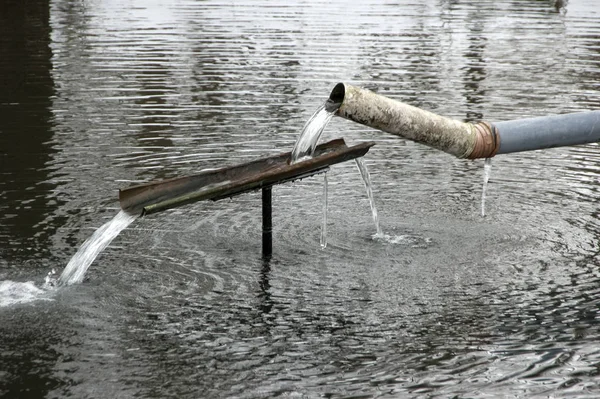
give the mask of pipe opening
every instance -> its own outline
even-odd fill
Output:
[[[338,83],[333,89],[326,103],[325,109],[330,112],[335,112],[341,105],[345,97],[345,85],[342,83]]]

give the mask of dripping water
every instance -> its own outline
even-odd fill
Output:
[[[324,129],[332,118],[340,105],[329,100],[318,108],[304,126],[302,131],[293,148],[291,155],[291,164],[295,163],[312,157],[317,144]],[[373,218],[376,228],[375,238],[383,237],[378,215],[374,200],[370,177],[368,170],[362,158],[357,158],[355,161],[363,180],[370,203]],[[327,177],[325,174],[324,181],[323,218],[321,238],[320,242],[323,249],[327,244],[326,232],[327,214]]]
[[[327,173],[324,174],[323,197],[323,203],[322,208],[323,214],[321,234],[320,243],[322,249],[326,248],[327,244],[327,222],[328,200],[328,182]]]
[[[312,157],[318,142],[323,131],[334,115],[337,108],[331,107],[331,103],[328,99],[324,104],[320,106],[306,123],[292,150],[291,159],[292,164]]]
[[[361,174],[370,204],[372,213],[372,217],[376,227],[376,238],[384,236],[380,226],[378,213],[375,205],[374,198],[370,176],[367,168],[362,157],[355,159],[356,164]]]
[[[484,173],[482,193],[481,202],[481,216],[485,218],[485,207],[487,188],[491,172],[491,158],[486,158],[484,162]]]
[[[91,264],[99,254],[103,250],[108,246],[113,239],[117,237],[119,233],[132,223],[138,217],[121,210],[113,219],[103,225],[94,232],[91,237],[86,240],[66,266],[58,280],[58,285],[68,285],[81,282],[87,270]]]

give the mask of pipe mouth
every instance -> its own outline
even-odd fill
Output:
[[[330,112],[334,112],[338,110],[342,104],[344,100],[345,96],[345,87],[344,83],[338,83],[332,90],[328,99],[325,106],[326,110]]]

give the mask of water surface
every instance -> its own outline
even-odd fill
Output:
[[[361,178],[352,162],[336,165],[328,173],[327,248],[320,249],[323,179],[316,177],[274,188],[274,251],[270,262],[260,258],[260,193],[223,201],[200,203],[143,218],[123,231],[90,265],[84,282],[55,290],[49,299],[0,307],[0,397],[135,397],[160,398],[305,396],[310,397],[598,397],[600,274],[599,150],[597,144],[496,157],[486,195],[485,218],[480,217],[483,160],[467,161],[334,117],[321,140],[344,137],[348,143],[376,141],[366,158],[382,231],[393,240],[372,240],[375,230]],[[600,12],[594,0],[572,0],[561,10],[551,0],[349,2],[316,0],[278,5],[270,1],[50,1],[0,7],[0,160],[0,280],[37,289],[52,268],[62,271],[83,242],[118,213],[117,190],[135,183],[189,174],[291,150],[304,124],[338,82],[351,83],[455,119],[495,121],[597,109],[600,71]]]

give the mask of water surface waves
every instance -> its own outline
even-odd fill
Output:
[[[480,214],[484,160],[462,160],[334,116],[320,140],[342,137],[349,143],[376,141],[366,157],[382,231],[400,242],[371,239],[375,230],[363,184],[353,162],[338,164],[328,172],[327,249],[320,249],[324,184],[320,176],[276,187],[273,192],[274,254],[268,263],[260,255],[261,217],[259,192],[229,200],[196,204],[141,219],[120,233],[87,270],[85,282],[53,291],[51,299],[0,307],[0,397],[93,397],[198,398],[293,396],[318,397],[598,397],[600,283],[599,148],[596,144],[495,157],[483,219]],[[117,189],[137,183],[188,174],[289,151],[306,122],[338,81],[353,84],[455,119],[493,121],[599,109],[600,14],[595,0],[570,0],[558,11],[554,0],[529,1],[495,0],[448,2],[311,1],[281,4],[265,1],[87,1],[44,0],[0,5],[0,29],[10,46],[0,46],[0,112],[3,117],[0,138],[0,280],[41,287],[48,270],[62,268],[94,230],[115,216]]]

